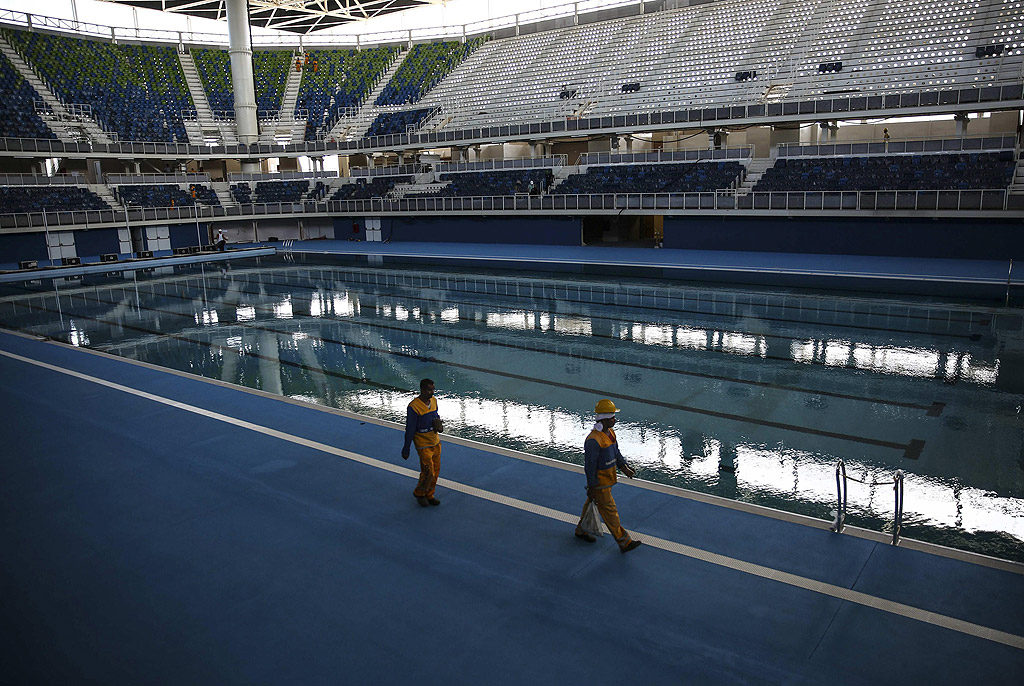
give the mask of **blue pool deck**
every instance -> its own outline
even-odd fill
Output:
[[[569,246],[408,242],[393,243],[327,240],[290,241],[284,251],[299,253],[426,259],[483,264],[489,262],[526,267],[540,265],[586,265],[594,267],[660,270],[675,276],[727,280],[748,277],[789,278],[822,285],[836,284],[847,287],[909,284],[913,283],[986,288],[993,293],[1004,290],[1009,283],[1016,287],[1024,285],[1024,264],[1012,270],[1009,260],[990,260],[792,253],[666,249],[605,246]],[[283,246],[279,243],[256,244]]]
[[[455,439],[444,441],[439,507],[420,508],[411,495],[417,466],[400,458],[402,430],[391,423],[285,399],[56,343],[0,331],[0,395],[5,416],[0,481],[4,556],[0,571],[4,671],[15,683],[192,684],[724,684],[1020,684],[1024,678],[1024,569],[1019,565],[887,544],[883,535],[830,533],[824,524],[699,497],[673,488],[622,480],[614,492],[626,527],[647,544],[622,556],[608,535],[591,545],[571,535],[582,502],[584,477],[578,467]]]

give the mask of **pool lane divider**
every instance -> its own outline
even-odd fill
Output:
[[[946,403],[934,401],[930,405],[847,394],[762,381],[749,380],[706,373],[610,359],[584,354],[570,354],[570,358],[613,364],[683,376],[713,380],[785,391],[872,403],[923,411],[929,417],[940,416]],[[497,341],[481,340],[445,333],[420,331],[357,317],[347,317],[328,320],[349,324],[358,324],[380,329],[475,343],[561,356],[560,352],[537,346],[518,345]],[[176,299],[191,302],[196,299],[185,295],[157,292],[153,290],[143,290],[147,295]],[[161,313],[181,314],[146,306],[136,305],[140,309]],[[104,286],[104,290],[127,289],[124,285]],[[269,312],[268,307],[261,305],[252,305],[256,311]],[[770,358],[794,363],[791,358],[770,356]],[[250,295],[260,295],[240,288],[238,292]],[[591,334],[597,337],[613,340],[619,340],[613,337]],[[223,302],[225,305],[238,307],[241,303]],[[244,324],[250,328],[265,330],[260,327]],[[420,298],[418,299],[441,303],[435,300]],[[486,306],[477,302],[476,306]],[[279,287],[283,284],[271,284]],[[319,340],[327,340],[313,336]],[[110,300],[105,303],[113,304]]]
[[[383,350],[366,345],[313,336],[308,338],[364,350],[378,355],[384,354],[516,380],[602,396],[613,397],[659,407],[732,421],[896,450],[906,459],[919,459],[925,445],[924,440],[912,439],[906,443],[900,443],[778,422],[741,415],[626,395],[614,390],[592,388],[557,382],[551,380],[489,369],[417,354],[391,350]],[[172,334],[126,323],[106,320],[86,315],[73,315],[79,318],[169,339],[177,340],[237,354],[235,348],[176,334]],[[253,352],[246,352],[247,356],[265,360],[315,373],[319,373],[388,390],[401,391],[407,390],[366,379],[347,375]],[[236,324],[243,328],[290,336],[292,332],[246,323]],[[194,317],[184,313],[140,306],[140,309],[184,318],[194,322]],[[82,299],[108,305],[118,305],[113,301],[103,300],[84,294],[78,294]],[[29,309],[36,309],[53,314],[58,312],[51,309],[29,305]]]
[[[896,333],[924,334],[945,337],[961,338],[976,342],[982,339],[981,334],[937,332],[860,325],[841,322],[809,322],[804,320],[778,317],[761,317],[760,319],[774,322],[829,326]],[[589,302],[578,300],[578,304],[607,305],[636,309],[695,314],[707,317],[720,317],[737,319],[744,318],[744,315],[703,311],[694,309],[672,308],[655,305],[646,305],[627,303],[603,303],[595,301]],[[971,326],[987,326],[992,318],[975,321],[959,319],[953,321]],[[907,319],[912,318],[930,320],[929,318],[909,314],[904,316],[898,315],[893,316]],[[516,297],[530,297],[536,299],[556,300],[551,296],[518,296]],[[832,310],[838,314],[864,314],[848,310]],[[269,281],[258,281],[274,285],[287,285]],[[400,284],[385,284],[397,287],[404,287]],[[360,285],[372,285],[366,281]],[[776,308],[781,307],[777,305],[769,305]],[[214,274],[210,277],[217,278]]]
[[[848,588],[745,561],[662,538],[637,532],[634,536],[649,546],[685,557],[848,602],[922,622],[1018,649],[1024,650],[1024,637],[938,613],[882,598]],[[2,356],[210,419],[411,479],[419,479],[418,471],[204,408],[186,403],[7,351],[0,350]],[[568,524],[574,524],[578,519],[578,515],[546,507],[441,477],[437,482],[443,487],[477,498]]]

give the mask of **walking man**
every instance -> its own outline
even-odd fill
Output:
[[[621,526],[616,505],[611,493],[611,488],[617,481],[617,469],[629,478],[635,477],[635,471],[626,462],[619,449],[613,427],[617,421],[615,415],[619,411],[610,399],[602,399],[595,406],[596,422],[584,443],[588,502],[592,499],[606,525],[620,548],[620,552],[625,553],[641,545],[640,541],[632,539],[627,531]],[[590,542],[595,542],[597,538],[581,527],[582,518],[576,527],[575,536]]]
[[[421,507],[441,505],[441,501],[434,497],[436,483],[439,475],[441,446],[438,434],[443,431],[443,425],[437,411],[437,402],[434,397],[435,385],[431,379],[423,379],[420,383],[420,394],[410,402],[408,406],[404,444],[401,454],[403,459],[408,459],[410,455],[410,444],[414,444],[419,455],[421,471],[414,495]]]

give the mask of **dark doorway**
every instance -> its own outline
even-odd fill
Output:
[[[593,246],[640,247],[654,247],[660,243],[663,235],[663,216],[654,216],[618,215],[614,216],[602,215],[583,216],[583,241],[585,245]]]

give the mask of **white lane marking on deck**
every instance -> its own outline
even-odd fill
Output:
[[[701,561],[916,620],[1024,650],[1024,637],[860,592],[854,590],[729,557],[669,540],[635,532],[634,536],[647,545]],[[414,479],[419,477],[418,471],[373,458],[192,405],[6,351],[0,350],[0,355],[93,383],[178,409],[262,434]],[[458,492],[559,521],[575,524],[578,516],[443,478],[437,484]]]

